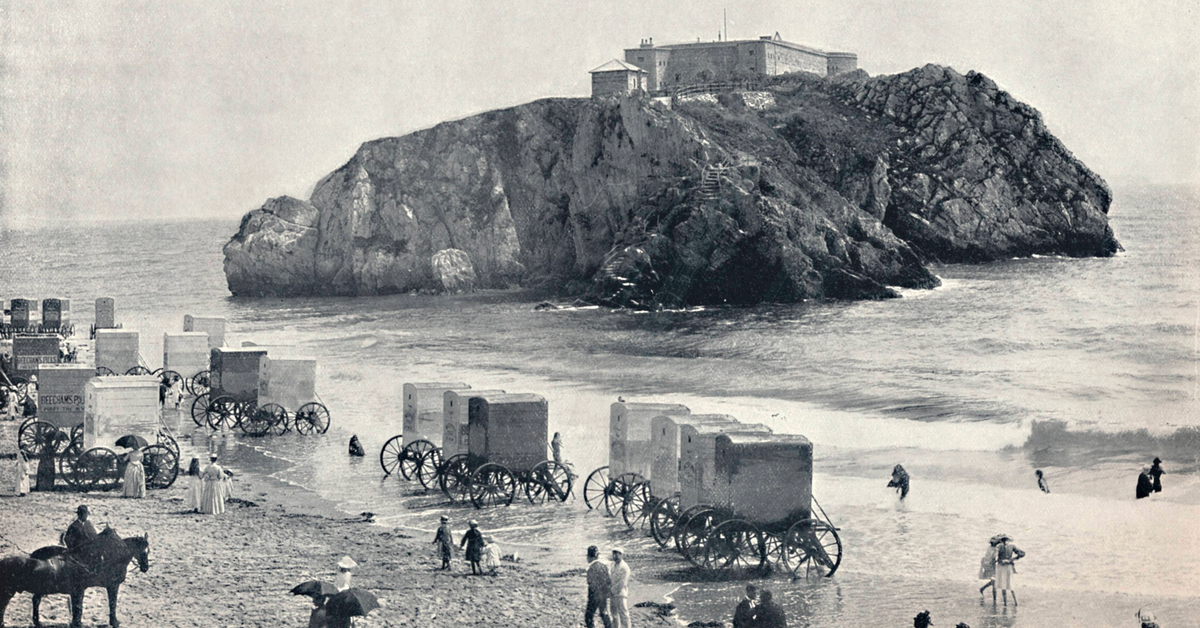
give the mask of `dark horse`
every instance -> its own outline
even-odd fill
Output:
[[[119,586],[124,582],[129,562],[136,557],[141,572],[149,570],[148,536],[121,539],[114,530],[108,528],[88,542],[72,550],[57,546],[43,547],[28,556],[10,556],[0,559],[0,628],[4,626],[4,612],[11,598],[18,592],[32,592],[32,612],[34,626],[40,627],[39,608],[42,597],[51,594],[69,594],[73,628],[79,628],[82,624],[84,590],[91,587],[103,587],[107,589],[109,608],[109,625],[115,628],[119,625],[116,613]]]

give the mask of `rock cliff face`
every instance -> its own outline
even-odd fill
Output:
[[[708,303],[790,302],[809,298],[882,298],[896,295],[892,287],[928,288],[938,285],[924,261],[984,261],[1027,254],[1110,255],[1119,248],[1105,217],[1111,196],[1103,181],[1076,160],[1045,128],[1035,110],[1012,99],[984,76],[930,66],[899,75],[871,78],[860,72],[825,80],[807,74],[775,78],[753,93],[699,97],[670,107],[647,99],[547,99],[365,144],[349,162],[318,183],[309,202],[283,197],[249,213],[225,250],[225,272],[234,295],[375,294],[443,288],[443,274],[430,262],[440,250],[460,250],[474,270],[476,287],[542,287],[614,305],[650,307]]]

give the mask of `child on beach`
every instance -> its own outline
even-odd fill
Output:
[[[440,557],[442,562],[441,570],[450,570],[453,546],[452,533],[448,524],[449,518],[443,514],[440,518],[440,524],[437,530],[433,544],[437,545]]]
[[[898,463],[893,470],[892,477],[886,487],[895,488],[900,494],[900,499],[903,500],[907,495],[909,491],[910,483],[909,473]]]
[[[478,527],[477,521],[471,520],[469,523],[470,528],[464,535],[459,545],[466,545],[466,559],[471,563],[472,574],[477,575],[481,574],[480,563],[482,559],[483,541],[483,536]]]
[[[483,570],[490,575],[496,575],[500,565],[500,550],[493,537],[489,536],[485,538]]]
[[[185,507],[188,512],[198,512],[200,506],[203,487],[203,482],[201,478],[200,460],[193,456],[186,473],[188,480],[188,487],[186,495]]]

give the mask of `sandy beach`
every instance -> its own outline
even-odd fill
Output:
[[[78,503],[88,504],[98,531],[108,524],[124,536],[149,534],[151,567],[145,574],[132,567],[120,593],[118,616],[123,625],[165,627],[306,626],[311,606],[307,598],[288,594],[290,587],[312,578],[333,581],[336,560],[348,554],[358,562],[352,585],[374,592],[387,603],[358,624],[368,626],[581,626],[585,600],[582,549],[579,568],[548,574],[523,564],[504,563],[496,576],[474,577],[459,553],[449,574],[441,571],[430,540],[409,530],[389,529],[347,517],[309,493],[267,478],[239,474],[234,481],[234,497],[224,515],[202,515],[183,512],[184,478],[165,491],[151,491],[145,499],[124,499],[116,493],[33,493],[27,496],[0,498],[0,554],[9,554],[57,543],[58,534],[68,526]],[[90,589],[85,597],[84,626],[107,625],[107,604],[104,589]],[[66,595],[44,599],[41,610],[44,626],[69,625]],[[31,626],[31,595],[19,594],[10,604],[5,615],[6,626]],[[674,625],[674,621],[656,616],[647,609],[634,609],[637,626]],[[453,521],[457,541],[466,522]]]

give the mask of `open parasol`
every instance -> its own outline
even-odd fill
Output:
[[[336,586],[328,582],[316,580],[312,580],[301,583],[292,588],[290,592],[294,595],[307,595],[315,599],[320,596],[332,595],[338,593]]]
[[[148,442],[146,439],[136,435],[131,434],[123,436],[116,441],[115,446],[130,449],[140,449],[147,446]]]
[[[328,598],[326,605],[326,611],[331,616],[349,617],[354,616],[365,616],[373,610],[380,607],[375,595],[365,590],[357,588],[350,588]]]

